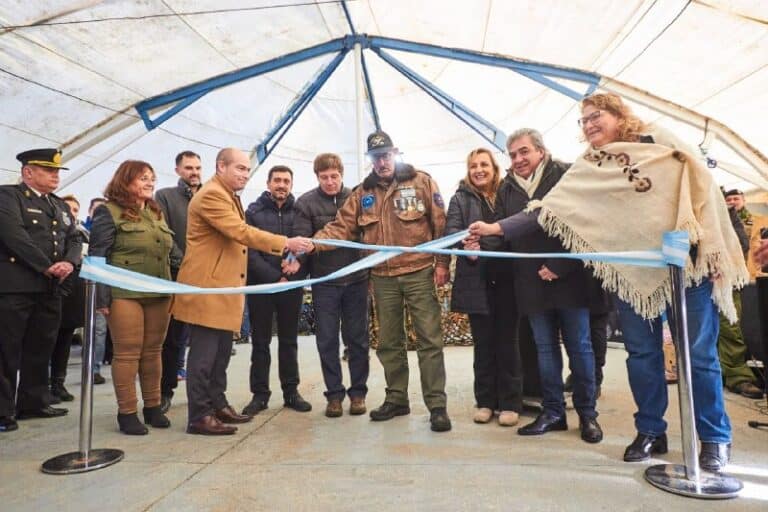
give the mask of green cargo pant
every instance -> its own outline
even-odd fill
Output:
[[[379,341],[377,355],[383,367],[387,386],[386,393],[386,401],[399,405],[409,405],[408,392],[409,372],[404,329],[404,305],[407,304],[411,314],[417,338],[417,347],[423,398],[429,410],[439,407],[446,407],[446,399],[445,388],[446,380],[441,329],[441,312],[437,299],[433,279],[434,269],[428,268],[403,275],[391,277],[372,275],[377,318],[379,322]]]
[[[720,313],[720,329],[718,341],[718,350],[722,373],[727,388],[733,388],[744,381],[755,383],[755,376],[746,365],[746,358],[747,348],[743,336],[740,324],[742,312],[740,292],[734,291],[733,296],[739,320],[736,324],[732,324]]]

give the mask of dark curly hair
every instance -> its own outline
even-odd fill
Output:
[[[140,218],[140,214],[136,197],[130,190],[130,185],[144,174],[148,168],[154,177],[156,174],[151,165],[147,162],[135,160],[125,160],[118,168],[110,181],[104,191],[104,196],[110,201],[118,205],[124,209],[121,218],[137,222]],[[152,199],[148,199],[145,203],[155,215],[158,220],[162,218],[162,212],[157,202]]]

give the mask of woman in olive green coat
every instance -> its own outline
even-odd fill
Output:
[[[112,374],[118,405],[118,422],[121,432],[132,435],[141,435],[149,433],[137,416],[137,400],[135,380],[138,373],[142,392],[144,423],[160,428],[169,428],[170,422],[160,410],[161,351],[168,324],[170,296],[130,291],[116,287],[98,286],[96,309],[106,315],[113,342]],[[106,203],[94,211],[89,251],[90,256],[104,256],[109,264],[151,276],[170,280],[170,253],[172,246],[172,232],[168,227],[156,202],[152,199],[155,185],[155,172],[147,162],[129,160],[121,164],[105,190]]]

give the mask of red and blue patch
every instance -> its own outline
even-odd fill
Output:
[[[439,208],[443,208],[445,207],[443,199],[440,193],[436,191],[433,195],[433,201]]]

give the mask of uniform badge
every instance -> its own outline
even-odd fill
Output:
[[[425,210],[425,206],[423,202],[424,201],[419,200],[416,209],[420,212],[424,212]]]
[[[62,211],[61,214],[62,219],[63,223],[67,226],[70,226],[71,224],[70,216],[65,212]]]
[[[25,210],[30,213],[40,214],[44,213],[40,210],[35,208],[28,208]]]
[[[373,194],[369,194],[364,196],[361,198],[361,205],[363,209],[368,209],[372,207],[375,203],[375,197]]]
[[[398,189],[401,198],[415,198],[416,196],[416,192],[414,187],[402,187]]]
[[[444,202],[442,197],[440,193],[437,192],[433,194],[433,202],[440,208],[444,208]]]

